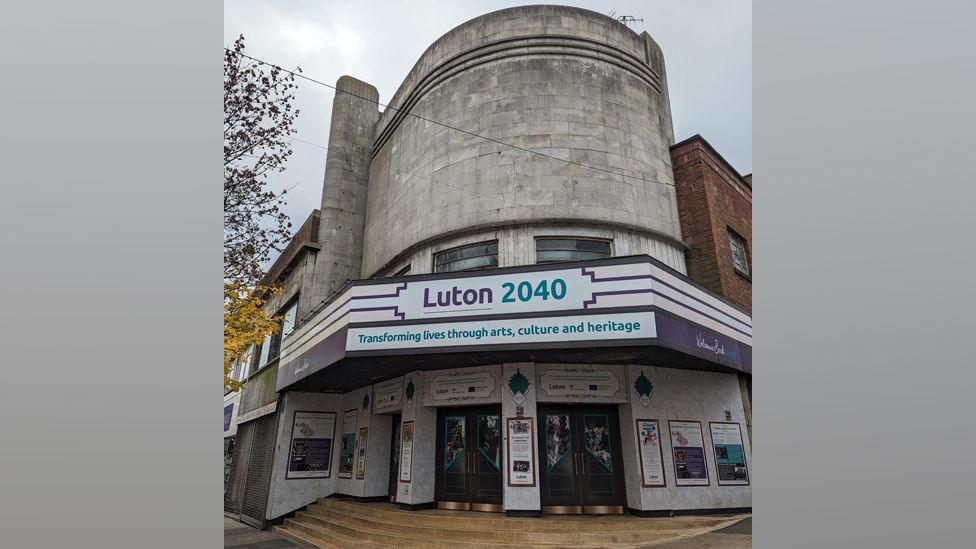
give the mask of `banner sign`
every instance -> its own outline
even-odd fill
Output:
[[[669,426],[676,482],[676,486],[707,486],[711,483],[708,478],[702,429],[700,421],[669,421]]]
[[[362,351],[502,344],[555,343],[572,341],[652,338],[656,336],[652,312],[628,313],[492,320],[397,326],[349,328],[346,345],[348,351]]]
[[[382,413],[395,412],[400,410],[402,405],[403,385],[403,378],[397,378],[378,384],[374,388],[374,402],[373,413]]]
[[[534,423],[534,418],[507,418],[506,422],[507,426],[508,486],[513,487],[535,487],[535,469],[534,448],[535,444]]]
[[[230,429],[232,424],[231,420],[232,420],[234,406],[235,402],[231,402],[224,406],[224,425],[223,430],[226,434]]]
[[[331,459],[336,418],[336,414],[332,412],[308,412],[296,411],[293,420],[289,458],[286,479],[330,478],[331,474]]]
[[[485,272],[420,275],[373,281],[355,281],[338,294],[308,322],[300,325],[282,345],[277,387],[279,391],[335,362],[354,354],[397,354],[401,352],[443,352],[474,347],[519,348],[540,348],[568,343],[578,345],[592,342],[639,345],[663,343],[703,359],[751,372],[751,316],[647,255],[581,262],[572,268],[562,265],[536,265]]]
[[[411,482],[412,470],[412,449],[414,437],[414,421],[404,421],[402,425],[401,434],[400,459],[399,482],[407,483]]]
[[[663,463],[663,454],[660,436],[659,424],[657,420],[636,419],[639,452],[642,476],[640,484],[644,487],[662,487],[666,485]]]
[[[356,438],[357,409],[353,409],[344,412],[342,424],[342,434],[339,458],[338,478],[352,478],[353,463],[355,454]]]
[[[741,433],[740,425],[736,423],[716,422],[710,422],[710,428],[715,457],[719,485],[749,485],[749,476],[745,460],[744,449]]]

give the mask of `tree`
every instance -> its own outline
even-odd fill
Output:
[[[269,188],[267,176],[285,171],[285,163],[292,153],[290,136],[298,132],[293,126],[299,112],[292,104],[297,87],[294,74],[253,60],[244,53],[245,43],[242,34],[230,48],[225,48],[224,67],[224,170],[224,379],[225,389],[235,389],[240,386],[227,375],[249,346],[259,344],[271,333],[276,332],[279,319],[270,317],[261,309],[268,297],[279,289],[259,286],[263,273],[261,265],[287,245],[292,225],[282,210],[287,190],[277,192]]]

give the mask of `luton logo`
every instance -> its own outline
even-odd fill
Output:
[[[645,376],[643,371],[641,371],[640,376],[635,380],[634,387],[638,395],[640,401],[644,407],[647,407],[650,403],[653,390],[653,385],[649,379]]]

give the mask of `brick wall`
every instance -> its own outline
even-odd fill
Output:
[[[751,312],[751,279],[741,275],[734,269],[728,234],[729,228],[746,240],[748,252],[749,274],[752,275],[751,212],[751,174],[746,180],[732,167],[698,134],[671,147],[671,154],[677,193],[677,200],[682,233],[685,242],[690,248],[686,253],[687,274],[690,278]]]

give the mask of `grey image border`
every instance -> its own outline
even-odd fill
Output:
[[[976,491],[971,399],[976,373],[968,343],[972,338],[973,271],[971,155],[976,71],[968,70],[976,43],[974,4],[945,0],[794,3],[755,1],[755,205],[752,249],[756,338],[754,507],[756,548],[973,546],[971,497]],[[3,443],[0,472],[0,546],[47,547],[69,540],[72,548],[214,546],[220,545],[221,479],[219,374],[205,365],[220,361],[220,195],[215,185],[220,168],[220,3],[173,0],[163,5],[108,0],[93,4],[11,2],[0,22],[5,67],[15,83],[0,89],[5,174],[0,219],[6,269],[0,269],[0,288],[5,288],[2,342],[6,377],[0,387]],[[179,177],[160,167],[160,158],[178,159]]]

